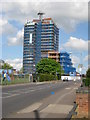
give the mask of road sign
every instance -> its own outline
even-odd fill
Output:
[[[82,68],[83,66],[83,64],[79,64],[78,67],[78,68]]]

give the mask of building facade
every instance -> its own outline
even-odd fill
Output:
[[[52,18],[45,18],[41,20],[39,19],[35,19],[32,21],[30,22],[29,20],[26,24],[25,22],[24,29],[24,36],[23,53],[23,65],[24,73],[26,74],[30,73],[29,74],[35,73],[35,68],[36,64],[40,61],[41,58],[48,58],[48,51],[53,51],[51,50],[58,51],[59,37],[59,30],[56,25],[53,21]]]
[[[72,64],[73,66],[69,53],[65,52],[60,52],[60,53],[57,51],[49,51],[48,54],[48,58],[50,58],[56,61],[57,62],[59,62],[63,69],[65,74],[74,75],[75,75],[76,71],[76,68],[73,67]]]
[[[70,54],[66,52],[61,52],[60,55],[60,64],[63,68],[65,74],[70,74],[71,75],[72,74],[73,76],[73,73],[76,73],[76,68],[74,68],[70,57]]]
[[[32,74],[35,70],[35,66],[41,58],[41,21],[38,21],[38,23],[34,22],[27,22],[24,26],[24,37],[23,52],[23,70],[25,74]]]
[[[54,51],[52,50],[57,51],[58,51],[59,41],[59,30],[55,23],[53,22],[52,18],[45,18],[43,19],[42,20],[42,27],[41,42],[41,58],[47,58],[48,56],[48,51]]]
[[[54,60],[55,60],[55,61],[60,63],[60,53],[56,51],[49,51],[48,54],[48,58],[50,58]]]

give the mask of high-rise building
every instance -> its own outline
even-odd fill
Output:
[[[51,50],[58,51],[59,41],[59,30],[56,25],[53,21],[52,18],[45,18],[43,19],[42,20],[42,27],[41,42],[41,57],[44,58],[48,57],[48,51],[53,51]]]
[[[27,22],[24,26],[24,42],[23,47],[24,45],[23,50],[23,65],[24,73],[26,74],[30,73],[28,74],[35,72],[35,66],[41,58],[41,29],[42,31],[41,26],[41,21],[38,21],[38,23],[36,22]]]
[[[35,19],[31,22],[27,21],[27,23],[25,23],[24,28],[24,42],[23,47],[24,45],[23,50],[23,66],[25,75],[27,73],[33,73],[35,72],[35,68],[36,64],[40,61],[41,58],[48,58],[48,51],[53,51],[51,50],[58,51],[59,37],[59,30],[56,25],[53,21],[52,18],[46,18],[42,19]]]

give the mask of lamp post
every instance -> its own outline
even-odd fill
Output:
[[[3,79],[2,74],[2,66],[3,66],[5,62],[2,60],[0,60],[0,65],[1,75],[0,80],[1,78],[1,86],[2,84],[2,77]]]
[[[36,77],[37,79],[38,72],[36,72]],[[37,81],[38,83],[38,78]]]
[[[56,71],[56,81],[57,79],[57,69]]]
[[[36,73],[35,64],[33,64],[33,74],[34,72],[33,77],[33,82],[36,82]],[[34,76],[34,74],[35,74],[35,75]]]
[[[77,53],[75,54],[80,54],[81,58],[80,59],[80,64],[78,66],[80,72],[81,80],[81,88],[83,86],[82,75],[82,70],[83,66],[82,61],[82,52],[78,53],[80,52],[74,52],[74,54]],[[71,51],[71,53],[72,53],[72,52]]]
[[[81,79],[81,88],[83,86],[82,75],[82,70],[83,64],[79,64],[79,68]]]

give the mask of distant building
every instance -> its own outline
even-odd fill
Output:
[[[72,76],[76,75],[76,68],[73,67],[72,64],[73,66],[69,53],[65,52],[60,52],[60,53],[57,51],[49,51],[48,54],[48,58],[54,59],[55,61],[59,62],[63,69],[65,74],[70,74],[68,75]]]
[[[3,62],[5,61],[0,59],[0,69],[1,69],[5,62]]]
[[[76,70],[77,69],[72,66],[73,65],[70,57],[70,54],[66,52],[60,52],[60,65],[62,66],[65,73],[66,74],[75,75],[76,71]]]
[[[25,23],[24,28],[24,36],[23,53],[23,64],[24,72],[25,74],[29,73],[30,74],[35,73],[35,68],[36,64],[40,61],[41,58],[48,58],[48,51],[53,51],[51,50],[58,51],[59,37],[59,30],[55,23],[53,22],[52,18],[44,18],[42,19],[35,19],[30,22],[31,21],[27,21],[27,23]]]
[[[54,60],[55,60],[55,61],[60,63],[60,53],[56,51],[49,51],[48,54],[48,58],[50,58]]]

